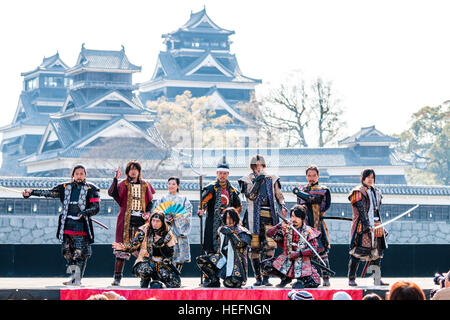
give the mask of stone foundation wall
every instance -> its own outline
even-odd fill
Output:
[[[0,244],[57,244],[60,242],[56,239],[57,223],[57,215],[0,215]],[[404,221],[400,220],[394,222],[386,228],[389,233],[388,240],[388,244],[446,244],[450,243],[450,222],[446,221],[432,221],[414,220]],[[109,244],[113,242],[115,238],[115,234],[116,216],[97,215],[95,218],[109,227],[109,230],[105,230],[94,223],[95,244]],[[331,244],[349,244],[349,232],[351,223],[347,221],[328,220],[327,225],[329,230],[330,240]],[[191,243],[196,244],[200,244],[200,225],[198,217],[193,217],[192,222],[192,228],[190,236]]]

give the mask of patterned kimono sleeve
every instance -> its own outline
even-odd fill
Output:
[[[349,197],[350,203],[351,203],[353,207],[355,207],[358,213],[358,217],[362,224],[363,230],[361,231],[366,232],[370,229],[370,224],[365,208],[362,198],[362,193],[356,190],[352,192],[352,193]]]
[[[291,255],[291,260],[296,260],[302,257],[310,257],[314,255],[313,251],[307,246],[306,248],[295,251],[297,252],[292,252]],[[316,238],[312,238],[314,239],[310,239],[309,242],[313,248],[317,251],[318,249],[318,243]]]
[[[277,201],[280,206],[284,206],[285,205],[285,201],[284,197],[282,193],[281,187],[281,183],[280,183],[279,179],[275,182],[274,187],[274,191],[275,197]]]
[[[136,234],[134,238],[130,243],[129,245],[125,246],[125,247],[123,251],[127,252],[131,252],[139,250],[145,238],[145,231],[143,230],[139,230]]]
[[[60,184],[49,190],[32,190],[31,195],[40,197],[53,198],[64,198],[64,191],[65,187],[64,184]]]
[[[281,223],[278,224],[272,227],[268,230],[266,232],[267,237],[269,237],[273,239],[277,244],[278,246],[283,247],[284,239],[284,234],[282,228]]]
[[[201,209],[205,209],[208,203],[213,197],[213,193],[209,188],[205,187],[202,192],[202,196]]]
[[[185,196],[184,198],[183,205],[188,213],[181,215],[176,215],[175,219],[175,223],[176,227],[173,231],[175,235],[175,236],[179,237],[180,236],[186,236],[190,233],[191,229],[192,208],[193,208],[191,203]]]

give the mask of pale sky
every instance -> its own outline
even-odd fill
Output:
[[[288,0],[268,1],[167,0],[163,1],[135,0],[89,0],[65,1],[47,0],[32,1],[16,0],[2,4],[0,15],[0,27],[2,38],[0,85],[2,109],[0,127],[12,121],[22,87],[21,72],[33,70],[41,63],[44,56],[49,57],[58,51],[64,62],[71,67],[76,62],[82,43],[89,49],[120,50],[122,43],[131,62],[142,67],[142,71],[133,77],[135,83],[149,80],[154,70],[158,53],[163,48],[161,35],[175,30],[188,20],[191,10],[195,12],[202,10],[204,5],[210,18],[221,27],[233,30],[231,52],[236,54],[243,75],[263,80],[264,86],[279,83],[291,70],[300,70],[306,78],[319,76],[332,82],[346,110],[345,117],[347,124],[345,131],[349,136],[363,127],[375,124],[378,129],[387,134],[398,133],[407,128],[412,113],[427,105],[436,106],[450,98],[450,46],[449,31],[450,1],[362,1],[325,0],[295,1]]]

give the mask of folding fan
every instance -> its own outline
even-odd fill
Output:
[[[174,201],[165,201],[158,205],[155,209],[155,211],[160,212],[161,212],[167,215],[168,214],[182,215],[187,213],[186,209],[180,204]]]

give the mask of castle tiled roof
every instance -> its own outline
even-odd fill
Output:
[[[376,184],[383,194],[396,195],[438,196],[450,196],[450,186],[396,185],[390,185]],[[69,181],[70,179],[63,177],[12,177],[0,176],[0,186],[12,188],[50,188],[60,183]],[[348,194],[355,186],[355,184],[347,183],[328,183],[327,186],[332,194]],[[99,188],[104,190],[109,188],[113,178],[88,178],[88,181],[98,186]],[[181,182],[180,190],[185,191],[199,191],[199,186],[198,181],[194,180],[185,180]],[[150,180],[153,187],[157,190],[167,190],[167,181],[163,179]],[[298,185],[293,182],[286,183],[281,182],[283,192],[292,192],[292,189]],[[238,186],[237,181],[230,181],[234,186]],[[203,187],[207,184],[212,181],[203,181]]]

